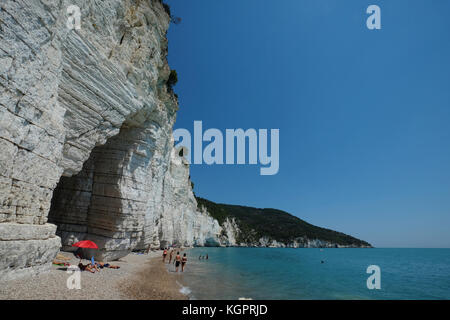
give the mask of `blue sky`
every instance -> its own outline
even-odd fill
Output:
[[[193,120],[202,120],[204,129],[255,128],[280,128],[280,171],[274,176],[259,176],[259,165],[191,165],[191,172],[196,194],[216,202],[282,209],[316,225],[348,233],[380,247],[450,247],[450,17],[450,1],[424,1],[234,0],[169,0],[173,15],[183,18],[181,24],[171,26],[169,33],[169,63],[178,73],[179,83],[174,87],[180,101],[180,108],[175,128],[193,129]],[[365,10],[371,3],[381,7],[382,30],[367,30]]]

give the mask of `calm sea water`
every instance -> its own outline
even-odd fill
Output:
[[[319,249],[257,248],[194,248],[187,251],[189,260],[182,281],[186,291],[190,291],[191,299],[237,299],[241,297],[257,299],[450,299],[450,249]],[[368,276],[366,270],[369,265],[378,265],[381,270],[381,289],[368,290],[366,283]],[[198,260],[199,255],[209,254],[209,260]]]

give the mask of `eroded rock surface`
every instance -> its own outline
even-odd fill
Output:
[[[166,57],[167,45],[166,32],[171,20],[160,1],[109,0],[105,1],[70,0],[1,0],[0,5],[0,150],[0,278],[8,278],[47,270],[60,247],[70,249],[74,242],[85,239],[92,239],[101,247],[96,254],[98,259],[116,259],[134,250],[171,245],[218,245],[221,226],[205,212],[199,212],[191,188],[188,166],[173,148],[172,130],[178,106],[177,100],[166,84],[170,73]],[[69,5],[77,5],[81,10],[81,30],[71,30],[66,26],[67,18],[66,10]]]

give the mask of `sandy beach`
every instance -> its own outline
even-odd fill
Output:
[[[183,300],[188,298],[180,292],[181,286],[179,282],[182,276],[168,271],[161,258],[162,251],[155,251],[148,254],[140,254],[132,253],[110,264],[120,266],[120,269],[103,268],[100,272],[92,273],[85,271],[81,272],[81,289],[68,289],[67,280],[72,274],[67,272],[67,267],[53,265],[49,272],[35,276],[0,282],[0,300],[28,299],[35,300],[126,300],[132,299],[145,300]],[[66,257],[66,261],[73,265],[77,265],[79,261],[72,253],[61,252],[58,254]],[[83,260],[84,265],[89,261]]]

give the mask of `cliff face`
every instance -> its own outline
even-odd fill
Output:
[[[266,208],[259,208],[244,206],[215,203],[211,201],[198,197],[197,200],[200,210],[209,212],[211,216],[219,221],[222,229],[220,233],[220,241],[222,245],[234,246],[257,247],[278,247],[301,248],[322,248],[359,247],[372,247],[369,243],[346,234],[332,230],[315,226],[293,215],[281,210]]]
[[[1,0],[0,5],[0,165],[0,278],[7,279],[48,269],[60,246],[69,250],[74,242],[85,239],[94,240],[101,249],[95,252],[98,259],[112,259],[121,257],[133,250],[172,244],[187,245],[201,245],[216,244],[221,230],[217,222],[206,213],[198,211],[189,180],[189,168],[173,148],[172,127],[176,118],[177,100],[166,85],[170,71],[166,58],[167,52],[166,32],[169,26],[170,18],[159,1],[110,0],[106,1],[62,0]],[[81,30],[70,30],[66,25],[67,19],[66,10],[69,5],[77,5],[81,10]]]
[[[234,217],[232,218],[227,217],[220,227],[220,234],[217,245],[224,246],[250,247],[281,248],[360,248],[364,247],[368,248],[372,247],[368,244],[342,244],[335,242],[319,239],[310,239],[306,237],[298,237],[289,241],[278,241],[271,236],[267,235],[258,238],[256,230],[248,230],[244,232],[240,230],[239,223]]]
[[[174,149],[172,152],[172,156],[169,169],[166,173],[163,186],[162,198],[160,202],[162,206],[160,219],[158,222],[159,247],[165,247],[172,244],[179,246],[188,246],[219,245],[218,239],[221,229],[217,221],[210,216],[206,211],[201,211],[197,210],[197,203],[191,188],[191,182],[189,178],[189,165],[183,157],[178,156]]]
[[[235,246],[239,245],[237,240],[241,232],[235,218],[229,218],[227,217],[220,227],[222,227],[220,240],[221,239],[221,244],[228,246]]]

